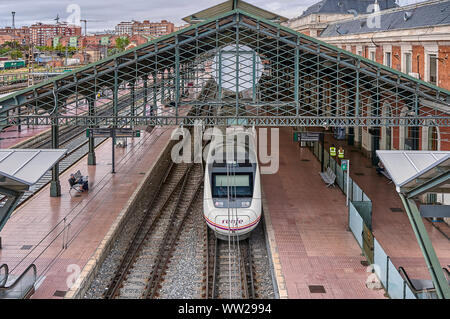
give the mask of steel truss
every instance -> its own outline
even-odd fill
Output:
[[[411,126],[449,126],[450,92],[374,62],[327,44],[243,11],[237,9],[146,44],[27,89],[0,100],[0,118],[2,127],[10,124],[94,126],[179,125],[191,126],[198,119],[209,125],[224,125],[238,122],[258,126],[348,126],[352,127]],[[118,99],[126,94],[130,96],[129,112],[118,114]],[[110,108],[108,115],[98,115],[95,110]],[[85,100],[90,108],[82,113]],[[142,96],[136,97],[138,89]]]

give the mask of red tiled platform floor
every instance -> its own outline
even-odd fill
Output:
[[[97,166],[87,166],[86,156],[65,173],[60,176],[62,197],[50,198],[48,185],[21,207],[17,209],[0,234],[4,248],[0,250],[0,264],[7,263],[15,275],[19,274],[25,267],[32,263],[37,265],[38,275],[43,277],[33,298],[54,298],[55,291],[68,291],[68,284],[73,283],[76,269],[82,269],[109,229],[114,220],[142,180],[149,169],[170,137],[171,128],[157,128],[150,134],[143,132],[142,136],[129,141],[127,148],[116,148],[116,174],[111,174],[111,141],[104,142],[96,150]],[[79,170],[89,177],[90,191],[80,196],[70,195],[68,183],[69,173]],[[67,223],[73,219],[72,225],[64,230],[64,217]],[[24,245],[31,245],[31,249],[24,249]],[[63,244],[68,247],[63,249]]]
[[[338,141],[334,139],[331,133],[325,135],[325,146],[328,151],[331,143],[344,147],[345,153],[345,158],[350,158],[350,174],[352,179],[356,182],[372,201],[373,206],[372,223],[374,237],[379,241],[386,253],[391,259],[396,268],[403,266],[410,277],[417,279],[431,279],[422,253],[418,244],[410,223],[398,194],[393,183],[389,184],[389,181],[383,176],[379,176],[376,172],[375,166],[372,166],[371,161],[353,146],[348,146],[345,141]],[[424,218],[424,224],[442,267],[445,267],[450,264],[450,243],[448,239],[427,221]],[[390,208],[401,208],[404,212],[392,212]],[[448,227],[443,224],[442,227]]]
[[[293,142],[293,132],[291,128],[280,128],[280,165],[278,173],[271,175],[262,175],[262,183],[267,202],[281,265],[281,269],[286,283],[288,297],[292,299],[303,298],[384,298],[384,290],[373,291],[365,287],[365,282],[369,274],[360,262],[366,259],[361,256],[361,251],[351,232],[347,231],[347,208],[345,204],[345,198],[338,188],[327,188],[319,175],[320,165],[311,152],[305,148],[299,149],[298,144]],[[326,293],[311,293],[308,287],[313,285],[319,285],[324,286]]]
[[[17,144],[45,131],[49,129],[49,126],[31,126],[31,124],[28,128],[26,124],[21,126],[21,131],[19,132],[17,126],[12,126],[5,129],[0,132],[0,149],[4,149],[13,147]]]

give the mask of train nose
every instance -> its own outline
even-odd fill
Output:
[[[232,216],[224,215],[220,215],[216,216],[215,221],[216,225],[219,225],[219,228],[226,230],[230,229],[233,230],[237,230],[245,228],[246,226],[250,224],[250,220],[249,216],[245,215]]]

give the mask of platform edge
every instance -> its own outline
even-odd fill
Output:
[[[139,194],[142,189],[147,182],[157,166],[164,159],[164,155],[168,150],[170,154],[170,145],[172,141],[169,137],[166,143],[158,155],[157,159],[148,171],[141,182],[131,196],[116,218],[105,236],[91,257],[83,268],[78,278],[72,288],[68,290],[64,298],[65,299],[81,299],[87,290],[98,271],[101,266],[101,264],[106,257],[112,245],[118,236],[120,231],[126,222],[126,217],[135,204]]]
[[[264,224],[266,229],[266,233],[272,267],[272,271],[277,291],[276,292],[279,299],[288,299],[288,293],[286,288],[285,279],[282,273],[281,269],[281,265],[274,233],[271,221],[270,213],[267,202],[266,197],[261,185],[262,200],[263,204]]]

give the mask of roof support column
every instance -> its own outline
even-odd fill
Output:
[[[316,102],[315,100],[316,106],[316,114],[317,116],[321,116],[322,115],[321,104],[320,85],[320,47],[319,45],[317,49],[316,62]]]
[[[338,62],[336,65],[336,77],[334,83],[334,90],[332,89],[330,93],[330,96],[332,100],[331,104],[333,105],[335,109],[334,112],[337,119],[341,114],[345,114],[345,104],[341,102],[340,78],[340,67],[339,69],[340,63],[340,53],[338,53]],[[335,98],[333,100],[332,96],[332,92],[334,91]]]
[[[158,89],[157,85],[158,77],[158,72],[155,70],[153,74],[153,104],[151,108],[150,109],[150,116],[154,116],[154,110],[157,109],[157,95]]]
[[[18,120],[17,122],[18,132],[21,132],[21,121],[20,117],[21,113],[21,108],[19,105],[18,110]]]
[[[165,71],[164,68],[161,74],[161,104],[164,104],[165,94]]]
[[[136,82],[132,81],[129,83],[130,87],[131,103],[130,110],[130,114],[132,118],[131,123],[131,127],[134,127],[135,121],[135,119],[133,118],[136,114],[135,110],[136,104],[135,106],[136,101],[135,94],[135,83]]]
[[[185,93],[185,91],[186,69],[185,65],[184,65],[182,66],[181,67],[181,73],[180,77],[181,85],[181,96],[183,97]]]
[[[252,99],[253,103],[256,103],[256,65],[256,60],[257,58],[256,53],[257,52],[253,51],[252,60]]]
[[[94,134],[90,134],[89,141],[88,161],[88,165],[96,165],[95,146],[95,140],[93,136],[92,135]],[[88,98],[87,96],[88,108],[88,114],[91,118],[92,120],[95,116],[95,99],[93,96],[89,96]],[[95,126],[91,125],[88,127],[92,128]]]
[[[360,60],[357,60],[356,80],[355,97],[355,115],[354,113],[355,118],[359,118],[360,110]],[[360,119],[356,119],[356,121],[355,121],[358,126],[360,125],[359,120]]]
[[[406,198],[403,194],[399,193],[401,199],[405,208],[410,222],[424,257],[436,290],[437,296],[441,299],[450,299],[450,288],[444,274],[436,254],[423,223],[420,213],[414,200],[410,198]]]
[[[117,129],[118,125],[118,94],[119,86],[118,71],[118,67],[117,58],[114,62],[115,66],[114,73],[114,77],[113,98],[113,113],[114,119],[112,127]],[[116,143],[115,130],[113,130],[112,139],[112,168],[111,173],[114,174],[115,172],[115,145]]]
[[[294,89],[294,97],[296,108],[296,115],[298,118],[300,110],[299,95],[299,57],[300,51],[299,53],[300,40],[298,36],[297,39],[297,45],[295,51],[295,60]]]
[[[222,101],[222,52],[220,49],[219,54],[218,71],[218,98],[221,103]]]
[[[149,77],[145,76],[143,78],[143,113],[142,111],[143,116],[147,116],[147,112],[146,112],[148,100],[148,78]]]
[[[235,66],[236,70],[236,79],[235,83],[236,87],[235,92],[235,116],[238,117],[239,115],[239,63],[240,65],[239,58],[239,53],[240,55],[239,48],[239,34],[240,30],[239,23],[239,15],[236,15],[236,20],[237,18],[236,25],[236,35],[235,39],[236,47],[236,62]]]
[[[54,104],[54,110],[52,115],[51,140],[53,149],[59,149],[59,128],[58,121],[57,117],[59,112],[59,102],[56,83],[55,83],[53,88]],[[52,168],[52,176],[50,188],[50,197],[57,197],[61,196],[61,187],[59,179],[59,163],[56,163]]]
[[[114,71],[114,77],[113,96],[113,109],[114,123],[114,127],[117,127],[118,106],[118,91],[119,87],[118,78],[118,69],[117,60],[114,61],[115,66]]]
[[[178,37],[176,37],[175,40],[175,76],[174,80],[175,96],[174,95],[176,114],[176,123],[178,124],[179,107],[180,97],[180,54],[178,42]]]

